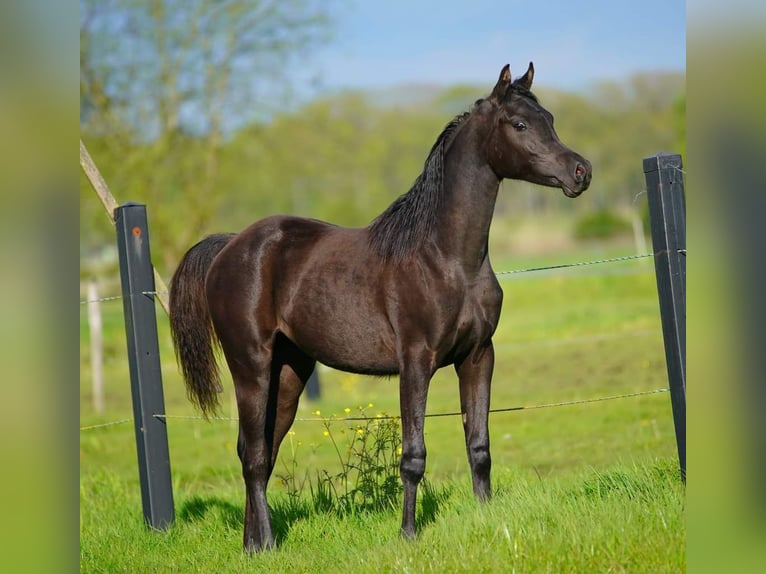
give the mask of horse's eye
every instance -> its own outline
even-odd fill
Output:
[[[527,125],[524,122],[518,121],[512,123],[512,127],[517,131],[523,131],[527,129]]]

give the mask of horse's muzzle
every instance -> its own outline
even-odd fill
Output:
[[[562,190],[567,197],[573,198],[578,196],[588,188],[590,184],[592,176],[592,167],[590,163],[583,158],[582,161],[578,161],[574,167],[573,180],[575,185],[571,187],[562,184]]]

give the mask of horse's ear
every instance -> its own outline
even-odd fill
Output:
[[[532,62],[530,61],[528,69],[522,77],[517,79],[514,83],[521,86],[529,91],[532,85],[534,74],[534,67]]]
[[[498,81],[493,90],[490,96],[490,99],[500,102],[503,99],[511,83],[511,76],[509,64],[506,64],[501,71]]]

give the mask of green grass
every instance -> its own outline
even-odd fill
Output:
[[[419,538],[410,544],[398,540],[399,509],[340,517],[321,514],[308,505],[291,505],[285,485],[275,476],[268,490],[280,547],[268,556],[242,557],[241,550],[243,490],[236,450],[235,422],[169,418],[168,427],[177,523],[168,533],[147,532],[142,524],[132,423],[80,432],[81,499],[81,569],[88,572],[141,571],[176,572],[231,571],[354,571],[373,564],[378,571],[673,572],[684,571],[683,489],[673,471],[676,455],[669,396],[663,393],[611,401],[493,414],[490,420],[495,498],[489,505],[479,505],[472,499],[460,417],[428,418],[426,426],[428,496],[421,496]],[[665,388],[667,384],[655,282],[651,263],[639,261],[556,272],[515,275],[501,279],[506,299],[495,341],[497,358],[492,393],[492,408],[528,406]],[[98,417],[91,408],[88,335],[84,308],[81,315],[81,426],[132,417],[121,302],[104,303],[107,356],[105,368],[107,412]],[[344,415],[344,409],[364,406],[370,414],[399,412],[397,379],[374,379],[322,369],[322,400],[301,403],[298,419]],[[323,470],[338,472],[337,457],[321,423],[299,419],[281,452],[278,474],[295,459],[297,476]],[[158,314],[166,407],[169,415],[194,416],[173,358],[166,318]],[[456,379],[451,369],[442,369],[431,383],[427,411],[434,413],[460,410]],[[496,262],[498,271],[549,262],[545,258]],[[567,253],[563,261],[614,256],[614,252]],[[230,382],[222,396],[222,415],[233,416]]]
[[[412,543],[398,538],[399,510],[390,510],[342,516],[312,512],[307,505],[291,505],[284,494],[274,493],[271,504],[278,547],[276,551],[247,558],[240,550],[242,513],[238,484],[221,485],[213,492],[183,486],[176,491],[177,523],[166,533],[150,532],[142,526],[136,486],[107,470],[86,476],[81,484],[81,563],[83,572],[359,572],[374,566],[375,572],[683,572],[684,566],[683,488],[672,463],[661,461],[646,465],[620,466],[606,472],[587,471],[551,481],[530,478],[505,468],[495,473],[495,497],[487,504],[477,504],[465,480],[442,480],[421,491],[418,519],[421,534]]]

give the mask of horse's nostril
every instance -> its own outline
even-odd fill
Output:
[[[575,179],[578,183],[582,182],[585,178],[586,170],[582,165],[578,163],[576,166],[575,171]]]

